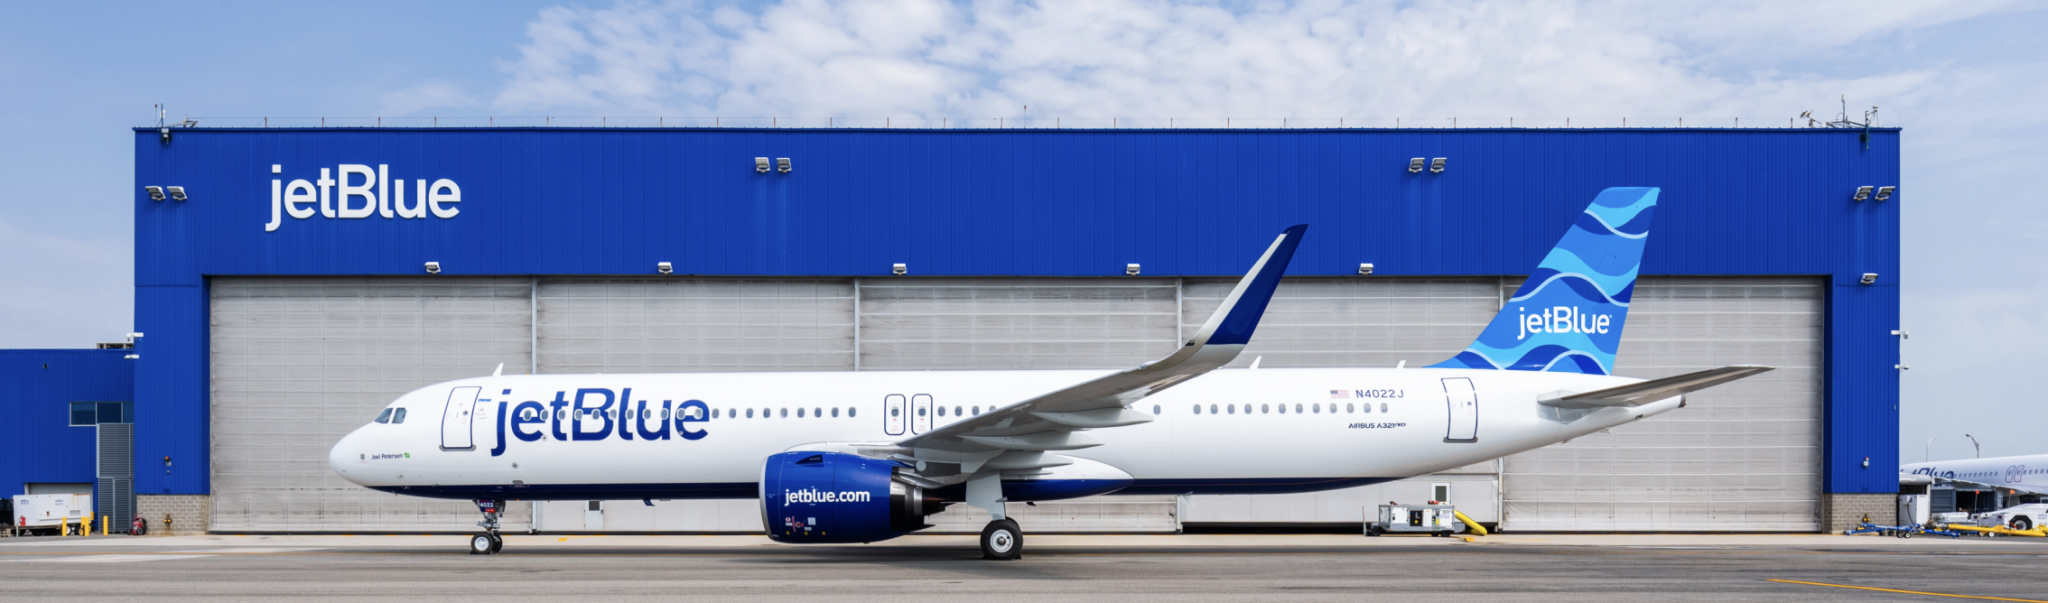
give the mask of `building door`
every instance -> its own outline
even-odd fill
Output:
[[[1442,378],[1443,387],[1446,393],[1447,410],[1449,417],[1447,432],[1445,442],[1476,442],[1477,416],[1477,398],[1470,378]]]
[[[481,387],[454,387],[446,403],[442,425],[442,450],[474,450],[472,431],[474,408]]]
[[[590,531],[600,531],[604,529],[604,518],[603,501],[594,501],[587,501],[586,511],[584,515],[584,529]]]
[[[891,394],[885,397],[885,407],[883,415],[885,420],[885,434],[895,436],[904,435],[907,410],[905,406],[905,396],[898,394]]]

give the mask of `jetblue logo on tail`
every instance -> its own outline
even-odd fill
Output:
[[[1656,188],[1608,188],[1596,196],[1473,344],[1438,367],[1611,374],[1659,192]]]
[[[1589,313],[1574,306],[1560,306],[1541,310],[1536,314],[1529,314],[1523,309],[1519,307],[1521,331],[1516,340],[1523,340],[1532,334],[1557,333],[1605,334],[1609,332],[1613,317],[1610,315]]]

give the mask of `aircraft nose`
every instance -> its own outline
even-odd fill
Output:
[[[328,461],[331,469],[345,479],[359,485],[363,483],[360,477],[352,474],[350,470],[353,467],[361,467],[355,462],[361,459],[352,457],[360,457],[361,451],[357,441],[362,437],[360,428],[342,438],[330,451]]]

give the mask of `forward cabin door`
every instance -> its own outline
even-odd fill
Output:
[[[1442,378],[1442,383],[1446,394],[1447,410],[1449,417],[1447,433],[1445,437],[1445,442],[1475,442],[1477,426],[1477,396],[1470,378]]]
[[[442,422],[442,441],[441,448],[445,450],[474,450],[472,430],[475,403],[480,393],[480,387],[454,387],[447,401]]]

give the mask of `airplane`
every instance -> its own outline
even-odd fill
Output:
[[[1023,530],[1006,512],[1006,504],[1107,495],[1310,493],[1391,481],[1503,457],[1682,408],[1685,394],[1771,370],[1743,364],[1648,381],[1611,374],[1659,188],[1610,188],[1600,192],[1472,344],[1449,360],[1424,368],[1221,369],[1246,348],[1307,228],[1293,225],[1276,236],[1202,328],[1169,355],[1123,370],[1040,370],[884,372],[493,375],[430,385],[403,395],[331,449],[329,466],[348,482],[394,494],[474,501],[484,518],[468,552],[493,555],[503,548],[497,517],[507,500],[757,499],[767,537],[782,543],[869,543],[926,529],[925,517],[960,503],[991,515],[978,541],[985,559],[1017,559],[1023,552]]]
[[[2048,454],[2029,455],[1916,463],[1901,466],[1900,473],[1922,475],[1992,487],[2019,491],[2037,495],[2048,495]]]

